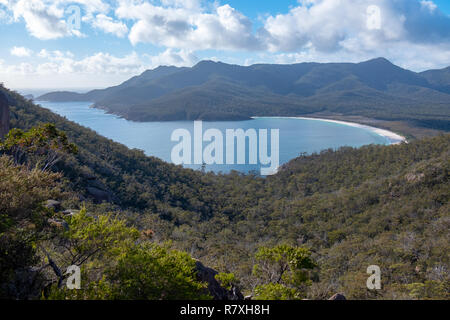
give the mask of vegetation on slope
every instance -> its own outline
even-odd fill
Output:
[[[449,197],[450,135],[444,135],[395,146],[369,146],[358,149],[345,148],[297,158],[285,165],[279,174],[263,179],[255,176],[236,173],[219,175],[183,169],[146,156],[140,150],[130,150],[97,134],[38,107],[14,93],[2,89],[9,96],[12,113],[12,127],[27,130],[40,124],[50,122],[66,133],[69,141],[77,145],[77,153],[68,153],[52,166],[53,173],[17,164],[4,157],[1,163],[5,194],[1,209],[9,222],[2,222],[2,246],[17,243],[16,249],[28,257],[15,262],[2,252],[1,263],[8,281],[21,279],[19,270],[34,270],[50,258],[58,265],[67,266],[72,256],[89,255],[82,272],[90,281],[78,294],[56,288],[58,281],[51,269],[46,269],[53,281],[44,296],[50,298],[158,298],[203,297],[202,284],[193,278],[191,256],[222,272],[217,278],[226,286],[238,286],[246,293],[252,293],[259,298],[303,298],[324,299],[339,291],[354,299],[379,298],[408,299],[449,298]],[[174,294],[159,290],[161,284],[153,281],[141,268],[148,265],[164,280],[171,267],[183,279],[166,287],[175,289]],[[379,265],[382,272],[382,290],[372,292],[366,288],[367,267],[373,264]],[[73,218],[42,208],[42,202],[50,198],[61,200],[64,207],[79,212]],[[111,193],[111,199],[102,203],[87,191],[93,184]],[[76,246],[69,250],[60,244],[82,240],[84,235],[93,235],[91,244]],[[32,232],[25,226],[29,223],[19,213],[38,219]],[[281,263],[285,266],[278,276],[260,271],[275,268]],[[32,200],[16,203],[17,209],[10,209],[8,200],[25,197]],[[137,294],[135,283],[145,283],[145,294]],[[299,256],[298,265],[286,263],[285,257]],[[29,188],[20,185],[29,175],[31,180]],[[94,220],[99,224],[95,232],[89,228]],[[41,249],[35,247],[37,234]],[[171,241],[171,249],[164,246],[167,241]],[[42,181],[38,189],[32,185]],[[136,266],[128,273],[130,265]]]

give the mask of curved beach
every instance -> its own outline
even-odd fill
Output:
[[[399,144],[403,142],[407,143],[407,139],[404,137],[398,134],[385,129],[378,128],[353,122],[320,118],[298,117],[277,116],[269,117],[263,117],[255,116],[251,119],[264,118],[271,118],[288,119],[292,119],[311,120],[328,122],[335,123],[355,127],[367,129],[383,137],[387,138],[390,142],[391,145]]]

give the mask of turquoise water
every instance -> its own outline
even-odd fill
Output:
[[[303,153],[309,154],[330,148],[336,149],[342,146],[358,147],[370,144],[382,144],[386,145],[391,143],[388,138],[379,135],[366,128],[353,127],[342,124],[311,120],[279,118],[259,118],[246,121],[212,122],[203,122],[203,133],[210,128],[220,129],[225,139],[227,129],[268,129],[269,135],[269,152],[271,147],[270,140],[270,129],[279,129],[279,164],[283,164]],[[171,151],[178,142],[171,141],[172,132],[177,129],[183,128],[188,130],[194,138],[193,129],[195,124],[191,121],[153,122],[144,123],[129,121],[114,115],[105,113],[103,110],[90,108],[91,102],[71,102],[67,103],[37,102],[42,106],[83,126],[91,128],[101,135],[123,144],[129,147],[143,150],[147,155],[156,157],[171,163]],[[212,164],[205,167],[206,171],[223,172],[234,170],[243,172],[260,171],[261,164],[250,165],[246,159],[246,164],[222,165]],[[197,169],[202,165],[183,165],[187,167]],[[248,145],[245,152],[248,160]],[[203,147],[210,143],[204,142]],[[224,140],[224,155],[226,144]]]

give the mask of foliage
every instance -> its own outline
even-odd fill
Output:
[[[267,283],[269,284],[259,285],[254,290],[256,300],[297,300],[302,298],[301,293],[297,289],[293,288],[286,287],[285,285],[278,283]]]
[[[22,164],[28,162],[29,165],[35,165],[45,170],[56,164],[65,153],[77,153],[77,148],[73,143],[69,143],[66,134],[56,129],[55,125],[47,123],[38,127],[34,127],[25,132],[21,129],[13,128],[7,135],[4,140],[0,145],[0,151],[7,154],[11,155],[17,164]]]
[[[237,286],[238,284],[239,286],[239,281],[233,273],[224,273],[222,272],[215,275],[215,279],[219,282],[222,287],[228,290],[232,290],[232,288]]]
[[[16,166],[8,156],[2,155],[0,159],[0,298],[10,297],[23,298],[28,294],[26,287],[15,290],[13,284],[26,277],[29,268],[37,263],[36,244],[40,239],[47,238],[49,234],[46,212],[41,205],[43,200],[60,195],[56,180],[61,176],[59,174],[44,172],[37,169],[30,170],[23,166]]]
[[[73,290],[53,288],[49,296],[50,299],[104,299],[137,300],[186,300],[209,299],[208,295],[204,294],[206,285],[196,280],[195,261],[188,254],[152,243],[146,243],[128,247],[113,265],[105,270],[105,274],[99,280],[87,282],[81,290]]]
[[[432,280],[428,280],[423,283],[415,283],[407,284],[405,288],[409,291],[409,295],[415,299],[449,299],[449,282],[443,282]]]
[[[69,229],[63,233],[63,239],[68,239],[64,247],[69,251],[70,259],[69,265],[79,265],[99,254],[104,254],[119,255],[121,252],[121,247],[126,247],[129,243],[137,240],[139,236],[139,232],[134,228],[127,227],[125,220],[114,217],[111,214],[94,217],[88,215],[86,208],[82,208],[79,213],[67,218]]]
[[[195,266],[195,260],[191,258],[188,254],[175,250],[170,249],[150,243],[146,243],[141,246],[134,247],[122,257],[118,260],[118,265],[109,272],[109,276],[114,283],[116,290],[114,298],[123,299],[182,300],[203,299],[208,298],[201,291],[207,287],[196,279]]]
[[[450,263],[449,251],[450,206],[450,185],[449,181],[450,135],[442,135],[393,146],[369,146],[325,151],[310,155],[301,155],[284,166],[277,175],[265,178],[237,173],[222,175],[186,170],[146,156],[140,150],[130,150],[99,135],[34,105],[12,92],[6,92],[11,99],[11,126],[25,130],[50,121],[78,146],[78,154],[67,154],[51,169],[63,176],[64,184],[56,183],[57,178],[43,175],[41,185],[38,172],[24,167],[2,163],[1,183],[9,185],[0,205],[11,213],[2,217],[2,229],[15,236],[18,230],[25,230],[15,217],[34,217],[39,210],[41,201],[57,197],[60,189],[72,196],[65,203],[65,208],[82,208],[81,199],[86,202],[86,214],[95,218],[113,212],[109,219],[122,218],[127,226],[141,230],[141,238],[135,242],[154,241],[160,243],[171,239],[175,249],[189,253],[206,265],[236,275],[245,293],[258,292],[260,297],[291,297],[326,298],[340,291],[349,299],[447,299]],[[278,272],[277,263],[267,259],[256,262],[254,258],[260,247],[273,248],[281,244],[310,249],[310,257],[318,266],[308,275],[313,285],[307,286],[288,268],[278,285],[261,266],[265,265]],[[82,297],[110,298],[115,289],[105,269],[114,270],[119,258],[124,257],[131,246],[112,245],[111,249],[102,249],[86,261],[82,266],[92,292]],[[58,264],[64,265],[70,255],[62,246],[65,230],[59,230],[57,234],[43,222],[37,229],[46,241],[39,241]],[[112,203],[94,204],[85,189],[92,179],[108,187],[114,195]],[[380,265],[382,277],[382,289],[375,292],[366,289],[367,265]],[[144,255],[130,253],[129,259],[152,260]],[[253,275],[254,263],[260,266],[260,274]],[[36,261],[24,259],[28,267]],[[45,257],[40,256],[40,261],[46,263]],[[133,278],[123,271],[122,276]],[[16,249],[25,254],[28,250]],[[104,259],[112,254],[115,258]],[[27,180],[29,174],[36,176]],[[103,287],[104,293],[96,290]]]
[[[310,283],[308,270],[315,268],[317,266],[311,258],[311,253],[308,249],[281,244],[272,248],[264,247],[260,247],[256,253],[255,258],[258,263],[253,267],[253,275],[261,279],[265,284],[256,287],[255,292],[257,298],[284,296],[300,297],[302,289]]]

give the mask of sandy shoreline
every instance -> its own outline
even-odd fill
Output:
[[[277,117],[251,117],[252,119],[263,118],[271,118],[288,119],[292,119],[311,120],[328,122],[335,123],[355,127],[367,129],[383,137],[387,138],[390,142],[390,144],[399,144],[403,142],[407,142],[406,138],[400,135],[385,129],[378,128],[366,125],[353,122],[349,122],[345,121],[335,120],[319,118],[297,117],[285,117],[281,116]]]

